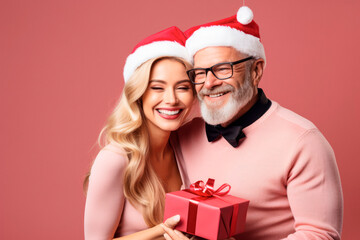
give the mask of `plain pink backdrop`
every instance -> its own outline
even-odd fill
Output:
[[[212,1],[208,0],[184,1],[132,1],[110,0],[105,1],[53,0],[0,0],[0,147],[0,239],[83,239],[83,213],[85,198],[82,191],[83,178],[98,150],[96,143],[98,134],[121,92],[123,84],[122,71],[125,59],[136,43],[148,35],[173,25],[177,25],[184,30],[194,25],[227,17],[234,14],[243,1],[235,0]],[[359,160],[360,149],[358,145],[360,116],[359,100],[360,80],[359,74],[360,32],[360,1],[354,0],[303,1],[287,0],[247,0],[247,5],[251,7],[259,24],[268,62],[261,84],[270,98],[313,121],[324,134],[334,149],[341,176],[345,203],[343,239],[347,240],[356,239],[360,217]]]

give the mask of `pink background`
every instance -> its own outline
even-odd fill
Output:
[[[59,1],[43,0],[0,0],[0,147],[0,239],[83,239],[83,212],[85,199],[82,190],[83,177],[98,149],[96,143],[98,134],[120,93],[123,85],[122,70],[125,59],[136,43],[144,37],[172,25],[177,25],[184,30],[194,25],[227,17],[234,14],[243,1],[236,0],[216,1],[203,0],[170,1],[166,0],[146,1],[122,1],[118,0],[96,1],[63,0]],[[342,181],[345,204],[343,239],[350,240],[357,236],[360,213],[359,202],[359,159],[360,149],[358,145],[360,116],[359,110],[360,90],[359,64],[360,20],[359,16],[360,2],[356,0],[301,1],[289,0],[248,0],[247,5],[251,7],[260,26],[262,38],[266,51],[268,63],[261,85],[269,97],[314,122],[327,138],[335,151]]]

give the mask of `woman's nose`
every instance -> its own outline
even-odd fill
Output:
[[[172,89],[168,89],[167,91],[166,89],[165,98],[165,103],[173,105],[178,103],[178,98],[174,90]]]

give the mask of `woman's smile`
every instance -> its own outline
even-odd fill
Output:
[[[181,112],[182,112],[182,109],[178,108],[159,108],[155,110],[159,113],[159,115],[162,117],[166,119],[175,119],[179,117]]]

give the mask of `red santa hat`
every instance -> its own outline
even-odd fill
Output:
[[[191,59],[185,46],[186,39],[184,33],[177,27],[174,26],[154,34],[146,38],[137,44],[130,55],[127,58],[125,64],[123,73],[125,82],[129,79],[136,69],[145,62],[153,58],[165,56],[174,57],[178,57],[191,62]]]
[[[243,6],[238,10],[237,15],[227,18],[193,27],[184,32],[187,38],[186,43],[186,47],[193,58],[196,52],[206,47],[223,46],[230,46],[247,55],[266,60],[264,48],[260,40],[259,28],[253,19],[253,14],[250,8]]]

